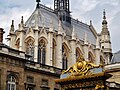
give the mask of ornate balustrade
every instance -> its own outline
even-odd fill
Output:
[[[26,60],[25,66],[29,68],[40,70],[47,72],[54,73],[55,74],[59,74],[60,75],[62,71],[62,69],[51,66],[42,64],[32,61]]]

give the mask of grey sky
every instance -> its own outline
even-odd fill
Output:
[[[106,9],[107,19],[108,23],[108,27],[111,35],[112,46],[113,52],[120,50],[120,39],[119,41],[120,35],[120,7],[120,0],[70,0],[70,6],[72,17],[76,18],[74,19],[80,19],[78,20],[88,24],[91,19],[93,23],[93,25],[98,33],[100,33],[102,25],[101,27],[101,25],[102,19],[103,9]],[[8,33],[11,23],[12,18],[14,21],[15,19],[15,27],[17,30],[18,26],[19,22],[20,22],[21,16],[24,16],[24,20],[26,21],[30,15],[31,15],[35,8],[36,4],[35,0],[1,0],[0,3],[0,27],[4,28],[6,32],[4,36],[6,37]],[[41,3],[44,4],[49,7],[53,8],[53,0],[41,0]],[[4,42],[5,43],[6,43],[5,39]]]

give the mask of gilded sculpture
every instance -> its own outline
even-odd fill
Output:
[[[85,61],[85,60],[82,55],[81,57],[79,57],[77,61],[74,65],[70,67],[66,70],[63,71],[62,74],[69,73],[71,73],[73,75],[87,75],[90,69],[94,68],[98,68],[103,66],[101,65],[96,65],[92,63]]]

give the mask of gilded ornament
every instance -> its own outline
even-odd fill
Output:
[[[84,60],[83,56],[79,57],[77,61],[74,65],[70,67],[66,70],[63,71],[62,74],[69,73],[73,74],[71,75],[73,76],[82,75],[86,75],[90,74],[89,71],[89,70],[93,68],[98,68],[103,66],[101,65],[96,65],[92,63],[90,63]]]

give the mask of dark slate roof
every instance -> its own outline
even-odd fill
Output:
[[[111,63],[120,63],[120,51],[119,51],[115,53],[114,53],[112,58]]]
[[[39,27],[43,27],[44,24],[44,26],[49,28],[50,27],[51,19],[52,19],[53,24],[56,31],[58,30],[58,17],[54,12],[54,10],[45,6],[41,4],[40,3],[40,8],[36,8],[35,10],[26,22],[26,24],[25,22],[26,27],[34,27],[35,25],[35,19],[36,21],[35,17],[37,13],[38,15],[38,20],[37,18],[38,22],[37,22],[39,26]],[[72,18],[71,21],[71,23],[72,27],[68,26],[67,25],[63,23],[63,27],[65,32],[67,33],[65,34],[71,36],[73,28],[73,26],[76,34],[77,32],[77,37],[81,40],[82,40],[83,42],[85,33],[87,34],[88,40],[91,44],[95,45],[96,39],[96,37],[94,33],[90,28],[90,25],[88,25]]]

